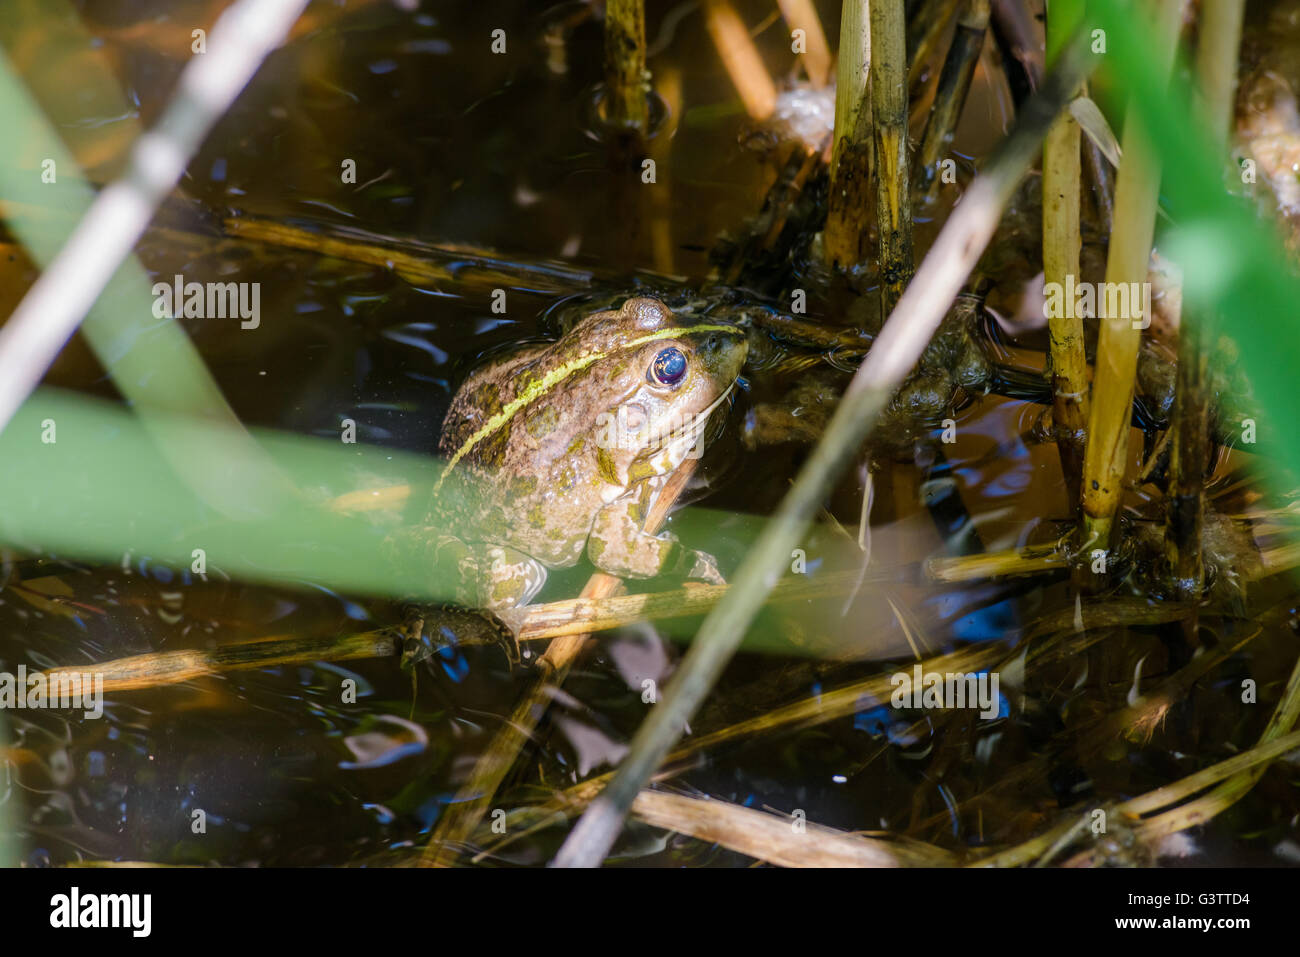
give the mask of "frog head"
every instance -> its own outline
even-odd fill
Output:
[[[593,365],[587,378],[590,394],[598,395],[597,444],[602,450],[602,472],[613,472],[621,479],[610,484],[625,485],[644,477],[669,473],[688,457],[698,456],[710,416],[730,398],[748,350],[742,329],[718,322],[684,323],[657,299],[633,298],[620,309],[588,316],[570,332],[589,345],[601,342],[605,357]]]
[[[450,456],[443,478],[463,461],[509,480],[531,475],[536,483],[556,462],[574,476],[566,485],[582,484],[596,492],[595,504],[647,475],[671,471],[697,447],[711,413],[726,402],[748,351],[743,329],[719,322],[685,323],[658,300],[642,297],[628,300],[620,309],[601,311],[585,317],[556,342],[479,371],[461,388],[445,421],[442,447]]]

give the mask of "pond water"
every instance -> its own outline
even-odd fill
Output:
[[[694,3],[648,5],[649,64],[664,114],[649,144],[659,188],[648,191],[615,159],[595,117],[602,58],[602,25],[586,3],[395,4],[376,1],[313,5],[287,46],[274,54],[205,144],[137,252],[152,277],[260,283],[262,321],[256,330],[212,320],[180,320],[236,413],[245,424],[333,440],[349,418],[361,443],[431,455],[453,392],[485,355],[555,335],[572,316],[641,288],[684,297],[705,284],[721,234],[739,236],[777,174],[771,161],[741,144],[747,123]],[[394,657],[267,667],[107,695],[102,719],[58,710],[4,712],[0,786],[30,866],[105,860],[236,865],[410,864],[531,679],[498,648],[444,645],[412,681]],[[850,714],[758,732],[701,753],[669,786],[850,831],[884,831],[962,854],[1024,842],[1078,809],[1123,801],[1253,745],[1294,663],[1300,621],[1289,581],[1252,586],[1248,601],[1202,613],[1201,628],[1228,653],[1167,713],[1149,742],[1095,733],[1099,720],[1187,663],[1177,620],[1110,626],[1104,645],[1076,646],[1004,680],[994,716],[897,710],[866,692]],[[1056,447],[1037,438],[1042,405],[1002,393],[958,395],[954,443],[939,442],[940,423],[904,455],[873,450],[839,484],[799,557],[810,577],[864,567],[859,527],[870,474],[870,574],[850,593],[768,608],[690,729],[697,736],[954,649],[1011,639],[1008,656],[1039,622],[1075,608],[1067,573],[940,585],[922,574],[925,559],[1054,542],[1070,512]],[[115,565],[9,551],[0,603],[0,671],[32,670],[284,636],[330,636],[393,626],[400,614],[395,602],[294,580],[272,588],[211,568],[201,576],[130,551]],[[192,28],[210,26],[222,3],[84,1],[67,5],[19,4],[1,40],[93,180],[112,177],[133,137],[157,117],[189,53]],[[803,387],[793,418],[809,418],[842,387],[853,359],[788,340],[763,327],[725,429],[703,459],[685,508],[667,526],[733,574],[806,457],[808,442],[753,438],[753,422]],[[642,681],[667,681],[700,619],[686,618],[603,633],[575,667],[497,803],[507,809],[538,801],[616,764],[646,713]],[[1163,863],[1281,863],[1300,857],[1295,766],[1282,764],[1210,826],[1162,846]],[[438,245],[449,279],[233,236],[226,222],[270,221],[311,231],[357,230]],[[953,146],[965,175],[1001,136],[1015,111],[990,40]],[[615,864],[747,866],[747,855],[633,821],[615,848]],[[1038,215],[1035,177],[1009,218],[990,301],[1006,312],[1020,283],[1039,269],[1015,242]],[[1002,369],[1041,371],[1044,330],[1001,325],[990,313],[974,324],[980,349]],[[559,824],[478,847],[487,866],[546,863],[567,833]],[[810,288],[806,321],[852,330],[854,293],[797,263]],[[109,398],[119,395],[85,345],[74,339],[46,382]],[[772,73],[792,70],[786,28],[758,3],[738,4]],[[9,239],[0,297],[8,313],[37,271]],[[1220,511],[1251,504],[1236,455],[1219,464]],[[731,302],[777,312],[789,308],[789,281],[776,288],[730,290]],[[492,311],[492,278],[476,278],[483,248],[500,255],[509,308]],[[944,193],[918,216],[918,261],[956,197]],[[554,571],[539,601],[576,596],[592,568]],[[1241,702],[1242,679],[1255,680],[1263,707]],[[120,98],[85,84],[94,75],[117,82]],[[835,5],[818,3],[834,49]],[[493,30],[505,30],[507,53],[491,52]],[[1153,497],[1140,489],[1130,500],[1136,515]],[[1141,596],[1140,580],[1109,597]],[[548,263],[564,275],[538,282]]]

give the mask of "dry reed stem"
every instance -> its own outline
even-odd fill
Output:
[[[938,163],[950,146],[968,94],[983,44],[989,18],[989,0],[972,0],[968,9],[960,18],[941,72],[935,98],[915,164],[918,191],[928,200],[932,198],[941,180],[938,174]]]
[[[604,30],[606,121],[614,127],[644,133],[648,125],[645,23],[644,0],[606,0]]]
[[[923,564],[927,575],[935,581],[952,583],[987,578],[1035,574],[1068,567],[1068,558],[1064,551],[1055,544],[1028,547],[1011,551],[989,552],[963,556],[946,556],[929,559]]]
[[[818,89],[825,87],[831,75],[832,59],[826,37],[813,0],[777,0],[781,13],[791,30],[802,30],[804,34],[804,51],[801,55],[805,71],[812,86]]]
[[[871,130],[871,104],[869,95],[870,43],[870,20],[867,0],[846,0],[842,5],[834,135],[830,173],[827,220],[823,238],[824,258],[828,265],[850,268],[865,261],[869,252],[867,224],[871,200],[870,186],[872,163]]]
[[[933,0],[922,6],[918,13],[906,27],[906,50],[910,57],[910,63],[907,67],[907,88],[915,87],[926,65],[938,51],[940,41],[943,37],[949,24],[961,5],[961,0]]]
[[[1065,288],[1068,276],[1080,280],[1081,129],[1068,111],[1056,119],[1044,144],[1042,187],[1042,218],[1044,282]],[[1048,318],[1049,340],[1049,366],[1053,397],[1053,426],[1070,502],[1080,503],[1088,409],[1088,370],[1085,352],[1083,317],[1066,308]],[[1076,4],[1049,7],[1049,47],[1074,30],[1073,18],[1082,11]]]
[[[879,674],[769,711],[710,733],[686,741],[665,758],[665,772],[656,778],[663,779],[673,776],[671,768],[682,769],[687,761],[696,755],[736,740],[784,729],[812,727],[854,714],[873,703],[887,700],[893,689],[893,672]],[[552,818],[556,815],[571,816],[579,813],[600,794],[614,776],[612,772],[588,779],[561,792],[540,805],[522,808],[514,812],[509,824],[511,833]],[[992,667],[1005,655],[1005,650],[996,645],[981,645],[930,658],[920,663],[925,671],[973,673]]]
[[[498,287],[530,289],[550,293],[565,294],[592,286],[596,277],[591,271],[556,262],[519,263],[491,249],[455,243],[434,244],[405,239],[395,239],[356,229],[335,225],[316,231],[257,217],[241,216],[227,218],[223,223],[228,236],[303,250],[351,262],[358,262],[386,269],[412,284],[486,292]]]
[[[1132,404],[1142,324],[1151,322],[1149,315],[1138,320],[1131,307],[1128,314],[1101,318],[1085,456],[1082,498],[1084,549],[1110,549],[1113,525],[1123,495]],[[1158,197],[1160,173],[1156,155],[1135,109],[1130,107],[1123,129],[1123,159],[1116,184],[1115,215],[1105,277],[1108,289],[1140,288],[1147,278]],[[1183,0],[1160,0],[1158,21],[1152,43],[1152,55],[1160,75],[1169,76],[1180,26]]]
[[[870,7],[871,31],[871,94],[873,129],[873,165],[876,172],[876,206],[879,247],[879,280],[882,317],[892,312],[914,272],[911,199],[907,156],[908,128],[905,37],[903,0],[872,0]]]
[[[400,643],[391,631],[379,630],[338,638],[271,636],[254,641],[243,642],[210,650],[186,650],[137,655],[101,663],[59,667],[45,672],[48,678],[62,673],[103,675],[105,692],[141,690],[214,676],[224,672],[309,663],[322,660],[337,661],[365,658],[389,657],[397,654]]]
[[[952,854],[909,842],[894,842],[856,835],[815,823],[800,821],[797,826],[793,817],[743,807],[730,802],[645,789],[634,800],[630,813],[644,822],[663,829],[688,835],[708,843],[717,843],[748,856],[778,866],[796,868],[877,868],[907,866],[939,866],[952,863]]]
[[[768,73],[743,21],[729,0],[705,0],[706,26],[719,56],[751,119],[761,121],[770,116],[776,104],[776,89]]]

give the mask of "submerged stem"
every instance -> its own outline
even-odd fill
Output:
[[[613,126],[643,132],[647,129],[648,114],[646,90],[646,53],[644,0],[607,0],[605,9],[604,42],[607,106],[607,119]]]

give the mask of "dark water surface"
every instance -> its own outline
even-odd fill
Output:
[[[692,5],[650,4],[651,66],[668,115],[649,149],[658,159],[664,206],[628,199],[591,112],[601,74],[601,24],[578,3],[425,4],[418,14],[376,2],[315,4],[291,44],[274,55],[208,140],[138,254],[151,273],[261,283],[263,323],[255,333],[197,319],[184,324],[241,421],[331,439],[350,417],[364,443],[429,454],[453,391],[482,355],[557,332],[564,294],[512,288],[506,315],[493,314],[486,291],[408,281],[387,268],[221,237],[223,219],[259,217],[310,227],[333,225],[445,244],[490,247],[519,262],[557,260],[604,277],[645,270],[701,281],[720,232],[736,232],[757,209],[773,172],[737,142],[745,121]],[[27,864],[106,860],[279,865],[403,862],[421,845],[528,681],[499,649],[447,647],[413,685],[392,659],[271,668],[109,696],[101,721],[59,711],[8,712],[0,797],[16,809]],[[1073,730],[1124,703],[1139,666],[1146,678],[1170,671],[1176,627],[1126,627],[1100,674],[1083,653],[1044,666],[1022,687],[1004,687],[996,720],[903,713],[865,697],[857,714],[804,729],[772,731],[707,755],[674,786],[840,828],[905,834],[955,851],[1024,841],[1075,809],[1127,799],[1253,744],[1295,659],[1297,618],[1288,586],[1273,584],[1238,614],[1205,621],[1220,642],[1260,633],[1198,683],[1145,746],[1118,738],[1101,753],[1075,753]],[[943,587],[921,581],[914,564],[932,555],[1003,549],[1056,538],[1069,511],[1055,449],[1032,438],[1041,406],[991,395],[967,397],[955,415],[960,441],[912,462],[881,461],[872,478],[872,567],[914,570],[855,594],[766,611],[741,653],[690,730],[708,732],[866,676],[912,667],[914,643],[926,655],[1023,634],[1036,621],[1073,604],[1063,576]],[[130,553],[114,568],[59,563],[0,592],[0,670],[34,669],[285,635],[339,635],[393,624],[393,604],[298,583],[279,588],[245,586],[213,568],[204,579]],[[65,67],[71,87],[85,57],[111,70],[130,106],[125,115],[63,105],[66,135],[92,171],[109,176],[134,132],[157,116],[187,55],[191,25],[210,25],[219,3],[74,3],[87,39],[55,32],[29,4],[5,43],[29,69]],[[611,768],[646,713],[640,681],[668,677],[697,620],[608,633],[577,666],[500,803],[508,808]],[[747,411],[783,395],[801,374],[780,370],[787,346],[773,343],[770,368],[747,370],[747,389],[700,473],[702,519],[683,512],[669,527],[715,553],[732,574],[807,453],[795,443],[748,450],[739,433]],[[1241,803],[1177,847],[1191,863],[1280,863],[1300,859],[1295,766],[1281,763]],[[805,549],[810,574],[857,567],[862,475],[843,481]],[[616,849],[619,860],[651,865],[747,865],[739,853],[633,823]],[[977,156],[999,137],[1009,105],[984,63],[956,147]],[[49,382],[112,397],[112,386],[79,341],[65,351]],[[488,855],[486,863],[544,864],[565,832],[552,826]],[[789,65],[787,37],[779,23],[756,37],[770,64]],[[591,569],[553,573],[542,600],[576,595]],[[1006,362],[1038,369],[1041,332],[1010,342]],[[9,264],[3,302],[11,307],[35,272]],[[844,321],[835,298],[812,298],[810,319]],[[1258,681],[1262,706],[1243,705],[1235,690],[1246,676]],[[492,30],[505,29],[512,56],[489,52]],[[572,295],[612,296],[627,285],[597,283]],[[340,184],[341,164],[355,160],[356,184]],[[751,25],[767,16],[753,3],[740,5]],[[357,703],[341,703],[346,681],[356,682]],[[822,10],[834,46],[837,16]]]

